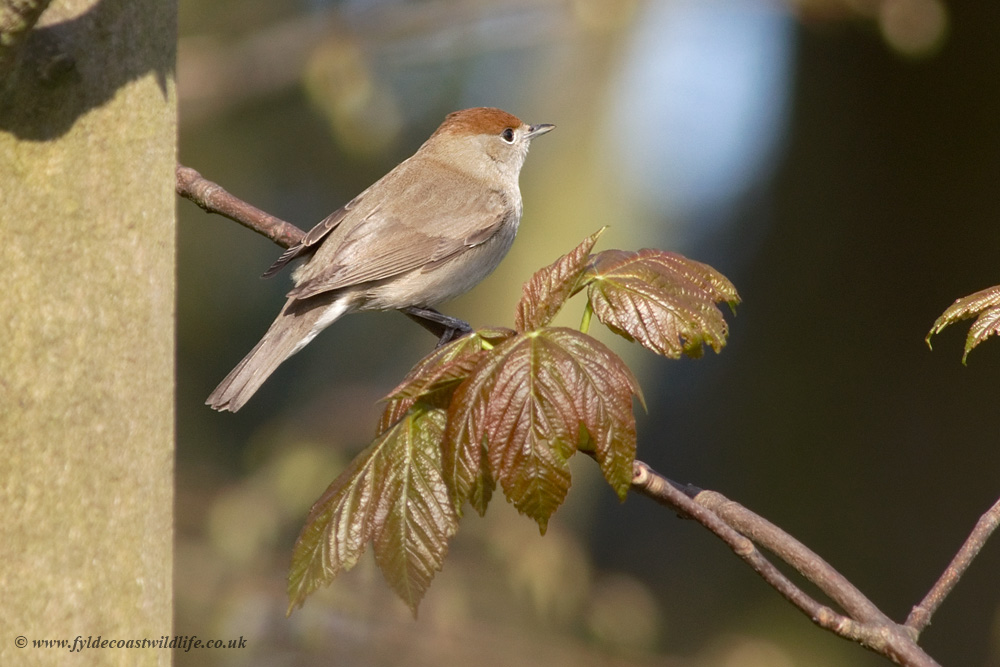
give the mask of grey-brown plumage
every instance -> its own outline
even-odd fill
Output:
[[[529,126],[500,109],[478,108],[452,113],[418,151],[361,194],[310,230],[300,243],[286,251],[263,275],[269,278],[294,259],[307,259],[293,273],[294,285],[287,302],[259,343],[214,390],[205,403],[218,410],[237,411],[283,361],[309,343],[319,332],[347,312],[430,307],[466,292],[488,275],[507,254],[516,233],[522,210],[518,179],[531,139],[552,129],[552,125]]]

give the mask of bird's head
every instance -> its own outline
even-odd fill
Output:
[[[502,178],[516,181],[533,138],[552,130],[556,126],[549,124],[528,125],[513,115],[497,108],[477,107],[451,113],[428,140],[422,149],[458,169],[486,179],[498,175]]]

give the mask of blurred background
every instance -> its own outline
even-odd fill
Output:
[[[1000,341],[990,341],[959,363],[966,328],[951,327],[928,349],[922,340],[936,317],[958,297],[1000,283],[1000,4],[993,0],[542,0],[219,0],[209,3],[182,0],[179,72],[181,162],[257,206],[307,230],[413,152],[452,109],[497,105],[532,123],[555,123],[559,128],[534,144],[521,178],[526,215],[512,253],[491,278],[442,310],[479,326],[510,324],[522,281],[603,225],[610,225],[598,248],[660,246],[711,264],[732,279],[743,296],[725,352],[695,361],[665,361],[593,329],[627,359],[640,378],[650,411],[639,418],[639,457],[675,480],[720,491],[777,523],[821,554],[898,621],[924,596],[980,516],[1000,496]],[[246,650],[177,652],[177,665],[637,665],[765,667],[887,664],[882,659],[814,627],[705,530],[638,496],[619,504],[589,459],[574,461],[574,487],[544,536],[497,495],[486,518],[467,515],[415,621],[368,557],[286,620],[285,581],[292,547],[312,502],[373,435],[381,398],[436,341],[396,313],[356,314],[339,322],[286,364],[237,415],[215,413],[202,404],[209,392],[257,341],[282,305],[289,279],[258,280],[281,249],[231,222],[179,200],[180,227],[176,591],[176,634],[247,639]],[[994,537],[924,634],[922,646],[944,665],[1000,667],[1000,538]],[[576,326],[583,304],[576,300],[563,321]]]

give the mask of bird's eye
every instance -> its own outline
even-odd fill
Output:
[[[501,134],[501,138],[508,143],[514,143],[514,130],[511,128],[506,128]]]

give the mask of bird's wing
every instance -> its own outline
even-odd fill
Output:
[[[287,294],[291,298],[304,299],[323,292],[387,278],[423,267],[432,270],[457,253],[486,241],[500,229],[513,212],[504,191],[489,188],[449,169],[433,168],[433,178],[427,178],[428,168],[418,182],[409,169],[391,174],[394,187],[370,188],[370,201],[356,208],[342,229],[320,246],[313,258],[299,270],[297,286]],[[403,210],[397,203],[384,200],[380,193],[388,191],[412,203]]]
[[[260,276],[265,279],[272,277],[282,270],[288,263],[297,258],[307,254],[315,250],[317,244],[342,222],[347,215],[362,202],[365,194],[364,192],[341,208],[335,211],[313,227],[297,244],[290,247]]]

